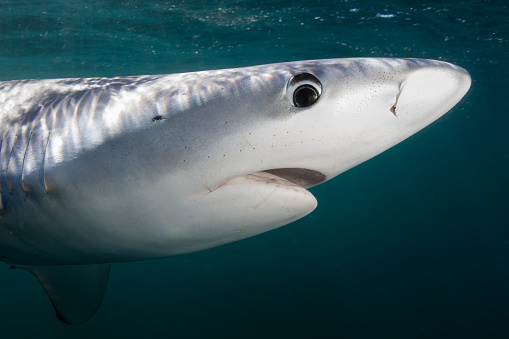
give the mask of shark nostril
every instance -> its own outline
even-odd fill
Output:
[[[390,110],[393,114],[396,118],[397,117],[396,110],[396,105],[394,104],[390,109]]]
[[[400,84],[400,88],[398,93],[396,96],[394,104],[391,106],[390,111],[396,118],[397,116],[396,110],[398,103],[398,101],[400,97],[404,87],[406,83],[407,82],[403,82]]]

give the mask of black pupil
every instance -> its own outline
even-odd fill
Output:
[[[311,105],[318,100],[318,93],[315,88],[310,85],[300,85],[295,91],[293,97],[294,105],[298,107],[307,107]]]

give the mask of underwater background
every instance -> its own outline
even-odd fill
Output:
[[[509,11],[507,1],[287,1],[188,1],[0,0],[0,80],[39,78],[108,76],[171,73],[242,66],[285,61],[346,57],[413,57],[445,60],[466,68],[474,79],[469,93],[450,113],[406,141],[326,183],[311,189],[320,204],[308,217],[265,234],[203,252],[159,260],[112,265],[109,285],[101,308],[91,320],[80,326],[63,325],[56,318],[51,304],[36,279],[24,270],[9,270],[7,265],[0,265],[0,338],[473,338],[509,338],[509,65]]]

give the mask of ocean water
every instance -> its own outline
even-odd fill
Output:
[[[319,203],[317,210],[304,219],[259,236],[198,253],[160,260],[112,265],[109,287],[101,308],[91,321],[79,326],[65,325],[57,321],[50,303],[37,281],[27,272],[0,266],[0,338],[433,338],[509,338],[509,108],[508,101],[509,9],[506,1],[284,1],[108,1],[80,0],[28,1],[0,0],[0,80],[31,78],[107,76],[169,73],[241,66],[283,61],[344,57],[413,57],[439,59],[455,63],[470,71],[473,81],[471,91],[449,114],[401,144],[322,185],[311,189]]]

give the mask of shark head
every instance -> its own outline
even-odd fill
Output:
[[[20,185],[27,195],[28,204],[10,204],[14,206],[30,206],[30,213],[19,208],[24,224],[31,225],[38,236],[30,238],[41,263],[97,263],[156,258],[202,250],[255,235],[287,224],[303,217],[315,209],[317,201],[307,188],[320,184],[390,148],[430,124],[451,109],[468,91],[471,81],[469,74],[462,68],[445,62],[417,59],[382,59],[360,58],[306,61],[170,75],[116,78],[38,80],[20,83],[17,97],[33,95],[31,100],[24,98],[25,112],[31,102],[42,105],[39,130],[34,128],[21,165],[22,181]],[[37,181],[32,178],[42,178],[44,195],[37,195]],[[51,224],[41,233],[41,223]],[[12,98],[9,107],[17,107]]]
[[[227,88],[237,96],[218,99],[211,103],[211,111],[203,109],[203,115],[215,111],[214,118],[203,120],[200,124],[204,134],[196,140],[189,140],[189,159],[182,158],[183,187],[197,187],[190,200],[195,206],[190,216],[202,224],[211,235],[221,229],[221,235],[209,237],[215,242],[227,242],[241,237],[250,236],[284,225],[301,218],[315,209],[317,201],[307,188],[324,183],[341,173],[375,156],[409,137],[439,118],[453,107],[467,92],[471,83],[470,75],[463,69],[448,63],[428,60],[353,59],[349,60],[327,60],[282,64],[242,70],[245,74],[240,78],[233,77]]]

